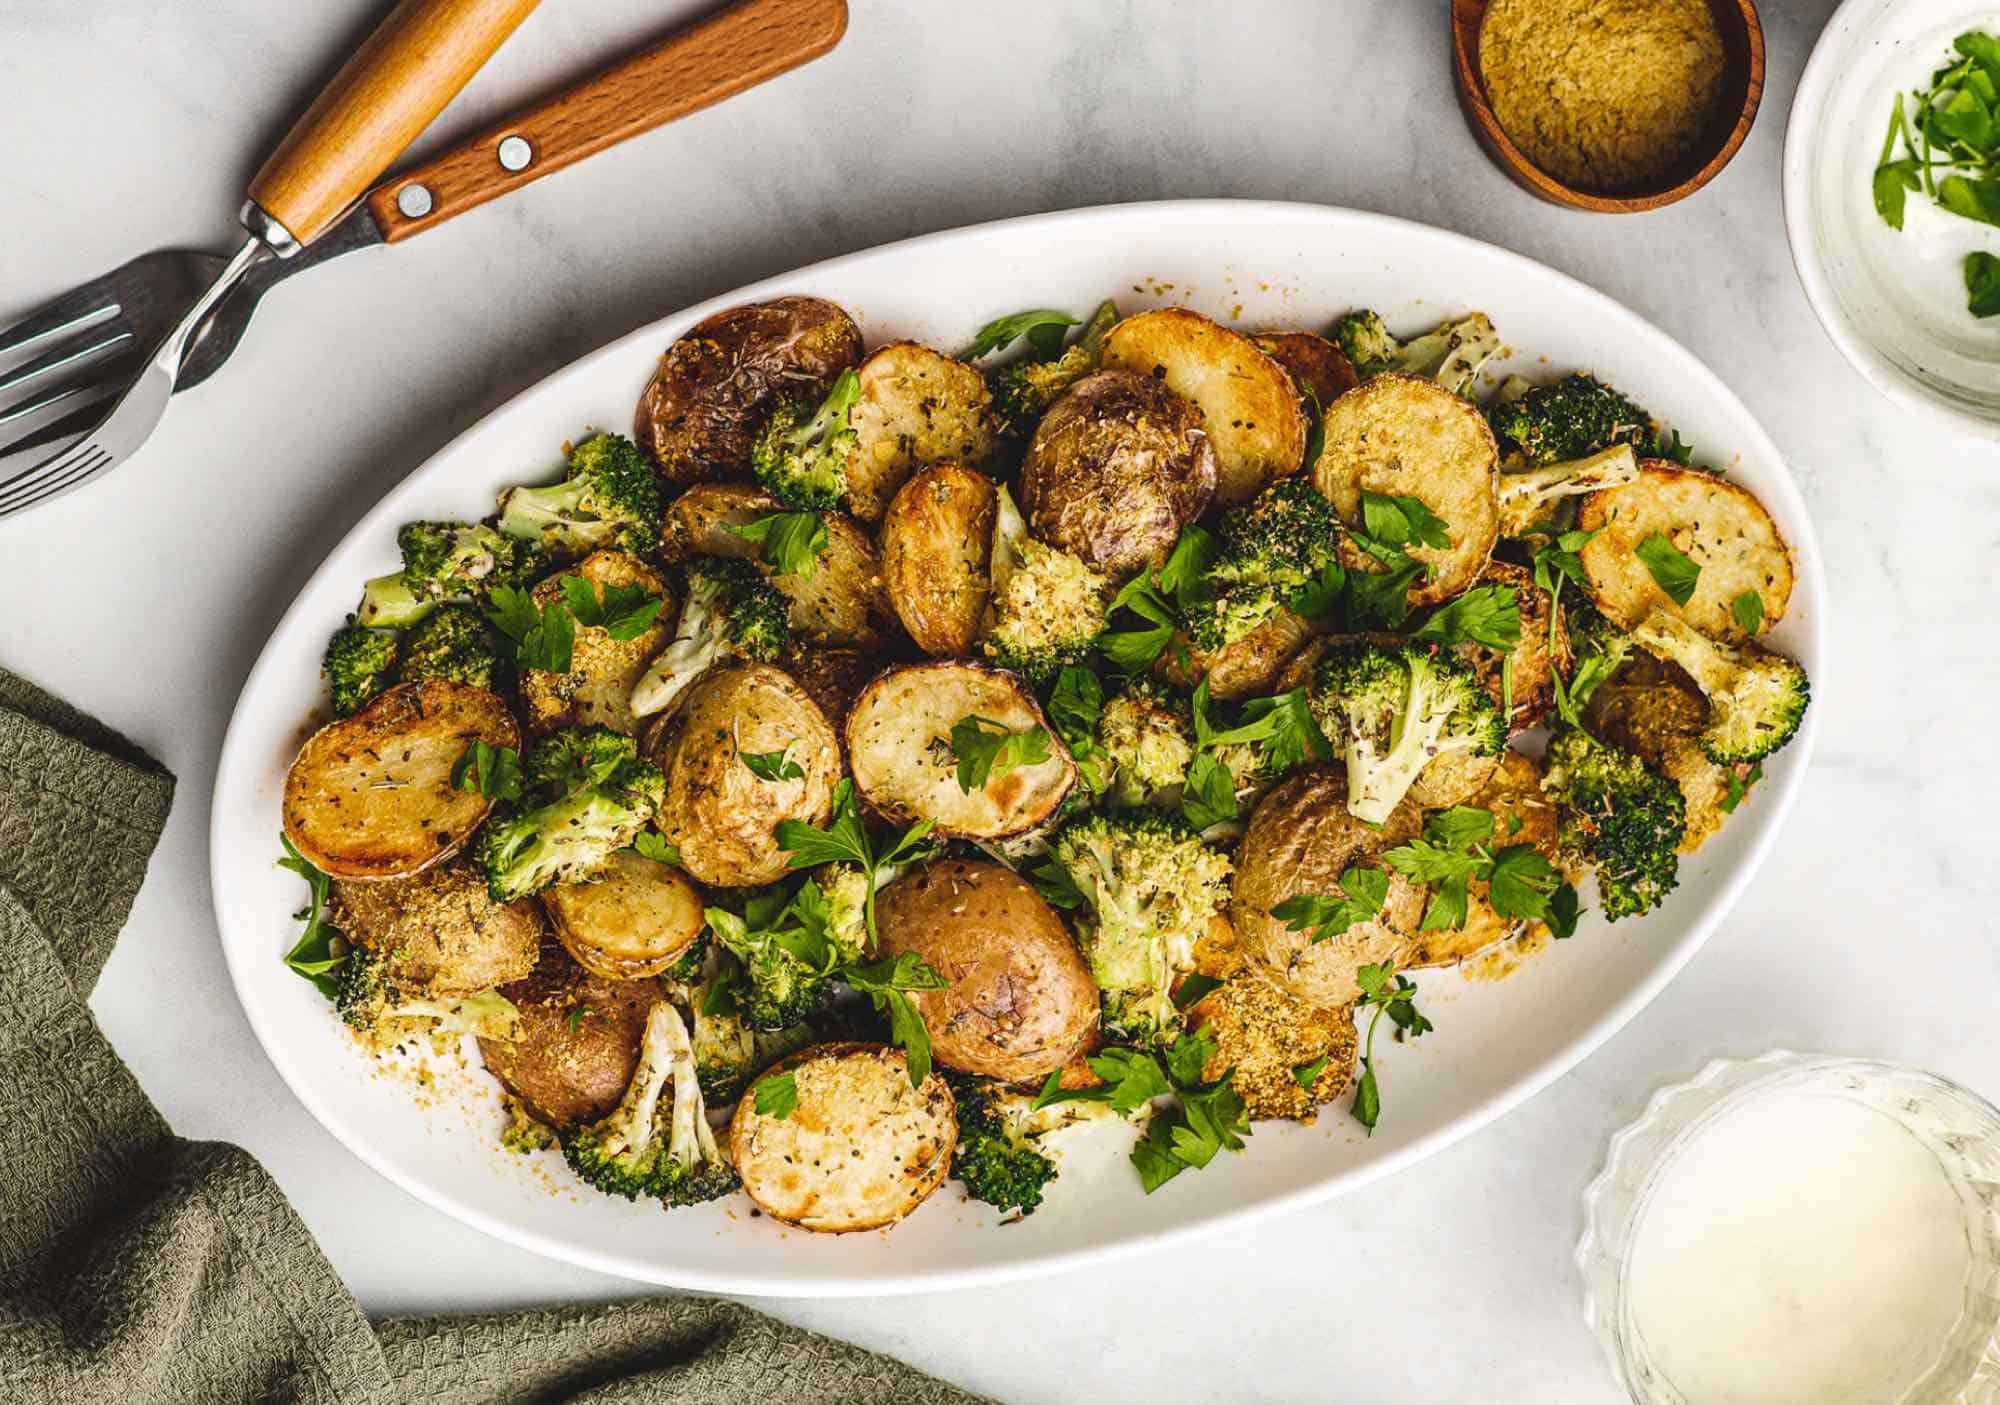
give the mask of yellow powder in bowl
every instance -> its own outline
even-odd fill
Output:
[[[1722,40],[1706,0],[1492,0],[1480,30],[1480,66],[1489,101],[1502,128],[1536,165],[1570,186],[1608,194],[1656,184],[1685,157],[1714,116],[1727,68]]]

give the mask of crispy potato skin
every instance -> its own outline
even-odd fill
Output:
[[[1098,991],[1074,942],[1058,915],[1028,882],[1000,864],[943,859],[889,884],[876,899],[882,956],[914,951],[952,984],[944,990],[914,992],[911,997],[931,1034],[936,1060],[948,1067],[1009,1082],[1039,1080],[1065,1064],[1097,1025]]]
[[[283,803],[283,828],[302,855],[335,878],[378,879],[406,877],[440,862],[459,850],[493,807],[491,799],[452,786],[451,769],[473,740],[519,749],[520,733],[502,698],[488,690],[449,682],[431,681],[393,686],[357,715],[328,724],[305,743],[287,774]]]
[[[639,980],[657,975],[673,964],[694,942],[704,928],[704,905],[693,884],[674,866],[646,858],[631,850],[615,851],[603,869],[588,881],[558,884],[538,894],[558,938],[579,964],[594,975],[613,980]]]
[[[602,1118],[617,1106],[637,1066],[640,1042],[649,1008],[663,996],[656,981],[610,981],[587,973],[552,936],[543,943],[537,962],[528,976],[499,990],[521,1011],[523,1037],[519,1042],[479,1039],[484,1064],[509,1092],[520,1098],[535,1118],[563,1131]]]
[[[917,1089],[911,1086],[908,1066],[900,1050],[876,1044],[844,1043],[807,1048],[774,1066],[764,1077],[790,1073],[798,1096],[797,1107],[784,1120],[756,1112],[756,1083],[738,1103],[730,1128],[730,1153],[746,1194],[772,1217],[814,1232],[841,1233],[880,1228],[897,1223],[946,1180],[958,1134],[955,1102],[942,1077],[934,1070]]]
[[[829,382],[862,359],[862,335],[846,312],[831,302],[799,295],[725,309],[703,321],[670,345],[641,398],[635,416],[634,440],[671,484],[687,484],[748,474],[753,437],[779,396],[822,396]]]
[[[1034,537],[1076,555],[1096,571],[1118,578],[1163,565],[1183,526],[1199,517],[1215,496],[1216,458],[1198,407],[1150,377],[1109,370],[1084,378],[1050,408],[1030,441],[1022,471],[1021,507]]]
[[[529,730],[539,735],[565,726],[602,725],[629,736],[639,727],[631,709],[630,693],[654,656],[670,642],[676,601],[665,578],[636,555],[605,549],[591,554],[565,571],[550,576],[535,587],[532,598],[543,608],[562,599],[562,578],[572,575],[589,583],[601,604],[607,587],[638,586],[662,598],[662,608],[652,625],[631,640],[615,640],[605,628],[576,624],[571,669],[565,674],[527,668],[520,677],[520,695]]]
[[[1250,339],[1257,348],[1276,361],[1289,373],[1302,395],[1310,395],[1322,410],[1341,395],[1358,385],[1359,378],[1345,354],[1336,344],[1326,338],[1307,332],[1270,332],[1252,335]]]
[[[1354,974],[1362,964],[1400,963],[1422,916],[1424,889],[1391,870],[1387,901],[1379,917],[1319,943],[1270,915],[1270,909],[1299,894],[1333,895],[1341,872],[1351,866],[1380,867],[1378,855],[1417,836],[1421,828],[1421,810],[1406,798],[1377,831],[1347,813],[1345,775],[1338,765],[1320,765],[1292,775],[1264,797],[1254,811],[1239,851],[1232,881],[1231,918],[1245,956],[1278,988],[1321,1009],[1336,1010],[1351,1005],[1361,994]]]
[[[1495,817],[1494,850],[1521,844],[1532,844],[1554,863],[1558,859],[1555,809],[1541,791],[1542,770],[1537,761],[1511,749],[1504,754],[1487,784],[1464,803],[1490,811]],[[1475,878],[1468,883],[1468,917],[1463,929],[1417,932],[1403,964],[1409,968],[1458,964],[1500,940],[1521,934],[1528,924],[1500,916],[1488,900],[1489,884]]]
[[[878,670],[879,664],[857,649],[818,646],[801,643],[795,639],[775,664],[793,678],[812,700],[842,740],[844,756],[844,731],[846,719],[856,697]]]
[[[1550,653],[1550,596],[1534,583],[1531,571],[1510,562],[1490,560],[1476,584],[1513,587],[1520,617],[1521,640],[1512,650],[1512,712],[1509,732],[1516,735],[1541,723],[1553,708],[1555,671],[1568,673],[1571,663],[1567,627],[1559,613],[1554,633],[1555,649]],[[1503,704],[1502,653],[1468,641],[1453,650],[1474,672],[1497,705]]]
[[[1191,689],[1205,676],[1214,701],[1227,702],[1278,691],[1272,685],[1285,665],[1314,634],[1312,623],[1287,609],[1283,609],[1239,639],[1218,650],[1208,651],[1187,648],[1184,658],[1179,635],[1155,665],[1155,672],[1179,687]]]
[[[1791,550],[1760,501],[1746,489],[1715,474],[1658,460],[1645,460],[1638,481],[1587,495],[1579,508],[1579,528],[1599,532],[1580,553],[1598,608],[1616,625],[1630,630],[1655,606],[1678,614],[1701,633],[1737,642],[1747,637],[1734,619],[1730,603],[1744,591],[1756,591],[1763,601],[1763,632],[1775,626],[1787,611],[1794,578]],[[1678,607],[1659,587],[1635,551],[1640,542],[1658,532],[1702,568],[1687,605]]]
[[[667,562],[678,562],[697,555],[756,561],[761,554],[760,546],[727,530],[728,526],[743,527],[762,516],[781,510],[777,500],[757,486],[741,482],[700,483],[684,491],[668,505],[663,516],[661,554]]]
[[[1460,594],[1475,581],[1488,559],[1498,534],[1498,447],[1479,407],[1428,380],[1388,372],[1343,395],[1327,409],[1323,423],[1325,444],[1313,473],[1315,485],[1351,525],[1361,525],[1361,492],[1417,497],[1447,524],[1451,544],[1444,549],[1414,547],[1409,554],[1436,569],[1435,579],[1412,586],[1408,597],[1413,608],[1435,604]],[[1370,569],[1373,561],[1350,543],[1343,543],[1343,559],[1350,568]]]
[[[332,886],[331,917],[342,936],[361,947],[394,955],[397,980],[404,985],[438,994],[468,994],[522,979],[533,969],[545,933],[541,912],[531,899],[504,904],[492,900],[482,873],[469,863],[451,860],[406,878],[365,882],[337,879]]]
[[[849,417],[858,440],[848,466],[848,501],[853,514],[870,523],[880,521],[892,498],[915,470],[940,461],[979,465],[993,454],[998,436],[988,388],[978,370],[927,347],[908,341],[885,345],[869,355],[859,368],[860,396]]]
[[[1184,308],[1165,308],[1137,314],[1116,324],[1103,342],[1103,367],[1155,378],[1199,406],[1217,461],[1215,504],[1226,507],[1246,502],[1272,480],[1299,470],[1306,444],[1307,426],[1291,374],[1249,338]]]
[[[776,827],[787,819],[822,825],[831,815],[833,786],[840,773],[840,755],[833,729],[803,689],[781,669],[756,663],[734,663],[713,668],[690,684],[679,703],[642,739],[641,753],[666,774],[666,797],[657,823],[667,839],[679,847],[684,871],[698,882],[725,888],[774,882],[788,871],[787,857],[775,838]],[[799,780],[761,780],[741,759],[742,754],[787,750],[805,774]]]
[[[969,653],[990,594],[989,566],[998,490],[983,472],[950,463],[925,469],[908,480],[892,499],[878,535],[882,569],[890,601],[910,638],[927,654],[942,659]]]

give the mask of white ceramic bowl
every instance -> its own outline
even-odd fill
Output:
[[[1810,303],[1828,334],[1849,362],[1887,397],[1966,433],[2000,441],[2000,318],[1976,319],[1967,311],[1961,261],[1975,249],[2000,254],[2000,229],[1947,214],[1922,193],[1909,194],[1903,231],[1889,229],[1873,207],[1871,177],[1880,157],[1895,94],[1925,87],[1932,72],[1951,56],[1951,40],[1969,28],[2000,31],[2000,4],[1965,0],[1845,0],[1815,46],[1793,102],[1784,151],[1785,218],[1793,258]]]
[[[1437,1034],[1379,1051],[1385,1113],[1372,1140],[1337,1104],[1314,1125],[1259,1124],[1249,1149],[1143,1196],[1128,1161],[1129,1127],[1090,1127],[1066,1148],[1060,1179],[1038,1214],[1000,1230],[991,1211],[947,1187],[892,1232],[828,1238],[751,1217],[741,1197],[671,1214],[591,1194],[552,1155],[516,1158],[496,1148],[500,1117],[495,1087],[479,1068],[446,1069],[420,1099],[394,1077],[372,1077],[319,995],[281,964],[303,889],[275,867],[284,772],[322,703],[319,654],[366,578],[394,567],[396,526],[414,518],[478,516],[501,486],[553,470],[559,445],[592,425],[623,429],[663,347],[706,313],[748,299],[809,292],[843,303],[873,344],[904,336],[957,348],[989,317],[1030,305],[1085,309],[1109,294],[1126,310],[1177,302],[1247,327],[1322,327],[1343,310],[1370,305],[1403,328],[1478,306],[1491,314],[1531,375],[1589,366],[1649,406],[1765,502],[1798,554],[1798,586],[1773,643],[1803,660],[1823,692],[1825,586],[1812,524],[1776,449],[1741,403],[1694,356],[1611,299],[1518,255],[1442,231],[1368,213],[1287,204],[1192,202],[1088,209],[942,233],[836,260],[730,293],[633,333],[575,362],[476,425],[411,474],[338,544],[279,624],[243,689],[220,762],[212,825],[213,882],[226,958],[247,1014],[274,1063],[306,1106],[366,1163],[437,1208],[521,1246],[611,1273],[685,1287],[753,1294],[867,1294],[955,1286],[1073,1265],[1293,1208],[1400,1169],[1490,1121],[1569,1069],[1654,997],[1715,928],[1774,840],[1814,749],[1815,715],[1722,834],[1683,866],[1681,888],[1657,915],[1608,927],[1597,916],[1504,982],[1476,982],[1448,970],[1418,976]]]

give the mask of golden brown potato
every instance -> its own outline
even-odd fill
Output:
[[[776,661],[776,665],[790,675],[812,700],[844,743],[845,722],[854,700],[879,668],[879,663],[857,649],[823,647],[806,644],[794,640]]]
[[[849,423],[857,437],[847,468],[849,508],[867,522],[879,522],[896,492],[916,469],[947,461],[977,466],[994,453],[997,431],[988,388],[978,370],[915,342],[897,342],[877,349],[861,364],[859,398],[850,413]]]
[[[1137,314],[1116,324],[1103,342],[1102,367],[1150,377],[1198,405],[1216,457],[1215,504],[1226,507],[1246,502],[1271,481],[1300,469],[1308,427],[1300,406],[1300,393],[1289,372],[1249,338],[1184,308],[1167,308]]]
[[[1208,680],[1211,698],[1222,703],[1283,691],[1274,685],[1279,673],[1313,635],[1312,623],[1284,608],[1239,639],[1218,650],[1205,651],[1183,646],[1185,640],[1179,635],[1157,662],[1155,671],[1179,687],[1191,689],[1204,677]]]
[[[1336,897],[1341,873],[1350,867],[1381,868],[1378,855],[1419,835],[1422,813],[1407,799],[1377,828],[1349,815],[1344,774],[1338,766],[1322,765],[1297,773],[1277,786],[1256,807],[1238,853],[1232,887],[1231,919],[1246,957],[1282,990],[1323,1009],[1336,1010],[1352,1004],[1361,995],[1355,973],[1362,964],[1401,963],[1423,913],[1424,889],[1391,870],[1385,907],[1375,918],[1316,943],[1310,931],[1294,931],[1270,910],[1300,894]]]
[[[479,1045],[485,1064],[506,1089],[520,1099],[534,1118],[561,1131],[601,1119],[615,1109],[635,1070],[648,1011],[663,995],[658,981],[610,981],[587,973],[552,936],[543,943],[536,965],[525,979],[499,988],[521,1013],[522,1039],[513,1042],[481,1038]]]
[[[1039,706],[1012,674],[977,664],[938,662],[890,668],[873,680],[857,699],[846,723],[847,748],[856,789],[886,819],[899,825],[930,818],[942,836],[992,840],[1031,830],[1053,813],[1075,783],[1075,765],[1066,747],[1049,727]],[[974,715],[1017,733],[1040,727],[1046,738],[1048,758],[992,777],[968,793],[960,787],[950,741],[953,725]]]
[[[1440,753],[1426,764],[1408,791],[1407,800],[1423,809],[1439,809],[1466,803],[1490,782],[1499,764],[1499,756],[1480,755],[1466,749],[1456,749]]]
[[[1068,1062],[1097,1024],[1100,999],[1088,969],[1063,922],[1029,882],[997,863],[942,859],[894,881],[877,896],[877,920],[882,956],[915,952],[951,984],[946,989],[911,993],[929,1032],[937,1061],[947,1067],[1008,1082],[1039,1081]]]
[[[1435,604],[1461,593],[1478,578],[1497,538],[1497,444],[1480,408],[1431,380],[1385,372],[1339,398],[1324,414],[1324,446],[1313,472],[1315,484],[1349,524],[1362,527],[1362,492],[1417,498],[1445,523],[1450,542],[1445,548],[1411,547],[1410,555],[1435,570],[1434,577],[1414,583],[1408,597],[1413,607]],[[1372,559],[1350,542],[1343,544],[1343,559],[1350,569],[1380,569]]]
[[[1567,629],[1559,614],[1555,624],[1553,656],[1550,649],[1550,596],[1535,584],[1531,572],[1515,564],[1496,560],[1489,562],[1476,584],[1512,587],[1520,618],[1520,641],[1507,655],[1470,641],[1456,646],[1455,652],[1472,669],[1497,705],[1504,704],[1503,659],[1512,656],[1510,733],[1517,734],[1541,723],[1553,707],[1555,673],[1559,670],[1567,677],[1571,664]]]
[[[989,571],[997,497],[995,485],[985,474],[953,463],[924,469],[906,482],[891,501],[879,533],[882,568],[890,601],[910,638],[927,654],[941,659],[961,656],[971,651],[991,590]]]
[[[287,773],[283,802],[284,831],[305,858],[336,878],[383,879],[412,875],[456,853],[492,808],[493,801],[475,791],[458,790],[451,782],[452,767],[474,741],[519,749],[520,733],[502,698],[485,689],[440,680],[392,687],[357,715],[328,724],[307,740]]]
[[[1687,804],[1681,851],[1690,854],[1723,826],[1733,777],[1737,782],[1739,803],[1747,793],[1749,767],[1726,767],[1708,759],[1697,741],[1708,720],[1709,704],[1679,669],[1641,655],[1592,693],[1583,717],[1591,733],[1632,752],[1679,787]]]
[[[617,640],[606,629],[578,623],[575,628],[571,668],[563,673],[527,668],[520,675],[521,702],[529,730],[539,735],[563,727],[600,725],[631,736],[640,725],[631,707],[631,692],[655,655],[671,640],[675,602],[665,577],[634,555],[606,549],[592,554],[534,587],[533,598],[542,609],[562,599],[562,579],[573,576],[589,583],[601,604],[607,588],[637,586],[661,598],[663,606],[651,625],[631,640]]]
[[[777,500],[760,488],[745,482],[701,483],[685,490],[668,505],[663,516],[661,556],[672,563],[696,556],[757,560],[761,554],[761,546],[727,530],[728,526],[743,527],[762,517],[782,510]]]
[[[1580,552],[1597,607],[1618,627],[1631,630],[1655,607],[1678,614],[1702,634],[1738,642],[1747,637],[1733,617],[1732,602],[1745,592],[1757,592],[1763,605],[1762,630],[1774,627],[1787,611],[1794,578],[1790,549],[1762,504],[1748,490],[1715,474],[1658,460],[1642,461],[1638,481],[1586,496],[1579,511],[1579,528],[1598,533]],[[1686,606],[1677,606],[1659,586],[1637,552],[1640,543],[1658,533],[1702,569]]]
[[[935,1070],[915,1089],[902,1051],[879,1044],[850,1043],[815,1046],[781,1061],[757,1080],[789,1075],[797,1095],[796,1107],[784,1118],[757,1112],[755,1082],[740,1100],[730,1127],[730,1152],[746,1194],[773,1218],[816,1232],[841,1233],[892,1226],[923,1202],[947,1177],[957,1137],[956,1105],[944,1080]]]
[[[774,832],[786,819],[822,825],[831,815],[832,788],[840,773],[840,755],[833,729],[803,689],[779,668],[753,663],[732,663],[708,670],[687,687],[676,706],[643,737],[641,753],[666,775],[666,793],[657,824],[667,839],[679,848],[683,870],[699,882],[717,887],[751,886],[776,881],[788,871],[787,857]],[[803,773],[797,779],[765,780],[749,769],[742,755],[784,751]]]
[[[1359,383],[1359,378],[1345,354],[1335,343],[1321,336],[1304,332],[1272,332],[1252,335],[1251,341],[1289,373],[1302,396],[1309,396],[1321,411]]]
[[[1194,949],[1195,973],[1222,983],[1188,1007],[1189,1028],[1205,1033],[1215,1047],[1201,1077],[1214,1082],[1233,1069],[1232,1087],[1243,1096],[1250,1119],[1286,1118],[1310,1121],[1319,1106],[1338,1096],[1350,1084],[1358,1043],[1351,1010],[1329,1011],[1307,1003],[1271,984],[1242,954],[1238,936],[1226,917],[1216,916]],[[1317,1075],[1304,1084],[1298,1072],[1323,1059]]]
[[[530,899],[502,904],[491,898],[483,874],[468,862],[453,860],[406,878],[370,881],[337,880],[332,884],[330,919],[347,941],[389,957],[398,988],[441,995],[471,994],[524,978],[534,966],[545,932],[540,912]]]
[[[587,971],[610,980],[637,980],[655,976],[669,967],[691,946],[704,928],[704,906],[692,883],[677,868],[627,850],[615,851],[602,869],[588,881],[557,884],[538,894],[560,941]]]
[[[1542,769],[1533,759],[1512,750],[1505,752],[1486,785],[1463,803],[1492,812],[1496,824],[1491,846],[1495,850],[1519,844],[1532,844],[1553,863],[1558,860],[1556,814],[1541,788]],[[1408,967],[1441,966],[1459,963],[1501,940],[1519,935],[1531,924],[1501,916],[1489,902],[1487,883],[1475,878],[1468,883],[1468,917],[1463,929],[1418,932],[1403,963]]]
[[[1197,407],[1150,377],[1108,370],[1079,380],[1042,418],[1028,448],[1022,471],[1021,506],[1035,538],[1073,554],[1099,573],[1121,578],[1163,565],[1183,526],[1199,517],[1215,495],[1216,457]]]
[[[853,321],[837,305],[817,298],[790,296],[720,311],[685,333],[668,348],[640,401],[633,436],[670,483],[687,484],[748,474],[752,441],[778,399],[793,397],[819,398],[839,373],[859,363],[863,340]]]

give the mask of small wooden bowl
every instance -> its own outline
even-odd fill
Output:
[[[1603,213],[1632,213],[1668,206],[1700,189],[1726,166],[1742,144],[1757,114],[1764,83],[1765,61],[1763,35],[1754,0],[1708,0],[1725,48],[1726,73],[1716,116],[1687,155],[1654,186],[1613,194],[1597,193],[1565,184],[1535,165],[1502,129],[1489,102],[1478,60],[1480,31],[1490,0],[1450,0],[1455,77],[1460,104],[1469,126],[1485,151],[1511,178],[1535,195],[1556,205]]]

